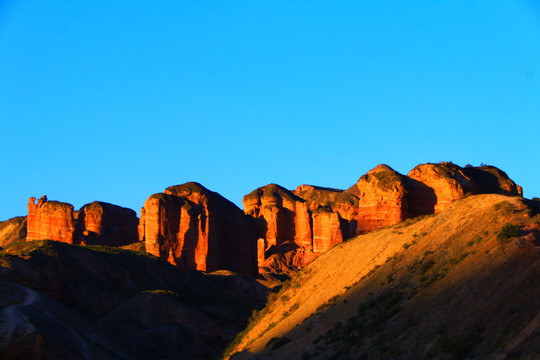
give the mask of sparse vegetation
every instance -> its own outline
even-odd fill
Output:
[[[495,210],[500,212],[504,215],[509,215],[513,213],[514,212],[514,208],[512,204],[510,202],[506,201],[503,201],[496,204],[495,205]]]
[[[520,235],[521,226],[517,224],[511,223],[507,223],[502,227],[497,236],[497,240],[502,243],[506,242],[513,237],[516,237]]]

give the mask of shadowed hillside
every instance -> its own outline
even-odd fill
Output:
[[[262,311],[255,313],[248,327],[228,349],[235,359],[398,359],[507,358],[533,359],[540,351],[537,340],[540,330],[540,256],[539,247],[540,231],[539,216],[519,198],[500,195],[475,195],[455,202],[439,214],[413,219],[357,237],[335,247],[321,256],[293,277]]]
[[[144,252],[96,246],[76,246],[53,241],[17,242],[0,253],[0,358],[5,359],[84,359],[154,359],[158,358],[197,359],[215,358],[245,324],[253,308],[260,307],[266,296],[265,289],[254,280],[231,273],[204,274],[193,270],[184,271]]]

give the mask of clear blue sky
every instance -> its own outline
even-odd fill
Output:
[[[0,149],[1,153],[0,220],[27,213],[27,197],[46,194],[49,198],[72,203],[77,208],[96,199],[139,210],[148,196],[169,186],[195,180],[241,206],[242,196],[258,187],[273,182],[292,189],[303,183],[346,189],[375,165],[385,162],[404,175],[419,163],[451,161],[459,165],[488,163],[499,167],[524,188],[525,197],[540,196],[540,7],[536,0],[444,1],[102,1],[0,0]]]

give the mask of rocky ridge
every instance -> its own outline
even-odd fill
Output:
[[[251,276],[266,272],[280,272],[300,269],[324,252],[352,237],[398,223],[408,218],[441,212],[454,201],[473,194],[492,193],[520,196],[523,191],[504,172],[493,166],[461,167],[450,162],[420,164],[404,176],[383,163],[369,171],[347,190],[334,189],[302,184],[292,191],[273,183],[254,190],[243,198],[244,211],[217,193],[193,182],[169,187],[162,192],[150,196],[141,210],[140,221],[132,210],[101,202],[93,202],[76,211],[67,203],[31,198],[28,207],[27,241],[50,239],[72,244],[92,244],[120,246],[139,241],[144,243],[146,251],[182,268],[204,271],[229,270]]]

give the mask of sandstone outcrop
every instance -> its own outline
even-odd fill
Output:
[[[344,239],[359,235],[357,224],[358,210],[358,199],[355,195],[348,191],[336,189],[320,187],[309,185],[301,185],[293,192],[298,196],[307,202],[311,212],[322,209],[339,214],[340,225],[340,229]],[[314,221],[313,226],[313,232],[318,232],[317,225]]]
[[[312,214],[313,218],[313,252],[318,253],[325,252],[335,245],[344,241],[341,229],[341,218],[337,212],[334,212],[326,208],[321,207],[321,208],[314,210]]]
[[[244,212],[256,219],[258,240],[257,257],[259,266],[262,270],[280,271],[304,266],[321,253],[351,237],[395,224],[408,218],[440,212],[455,200],[460,199],[470,194],[495,193],[510,195],[521,195],[523,191],[505,173],[493,166],[467,167],[463,168],[452,163],[445,162],[436,164],[429,163],[416,166],[406,177],[384,164],[379,165],[364,175],[350,189],[342,190],[306,185],[299,186],[292,192],[278,185],[272,184],[257,189],[244,197]]]
[[[83,206],[80,211],[75,211],[71,204],[55,201],[48,201],[45,195],[35,203],[35,197],[29,198],[26,241],[41,240],[53,240],[71,244],[80,244],[114,246],[120,246],[132,243],[138,240],[137,228],[138,224],[138,218],[133,210],[103,202],[94,202]]]
[[[493,166],[486,166],[474,167],[469,165],[464,168],[449,162],[443,162],[436,164],[430,163],[418,165],[408,175],[408,182],[410,190],[408,199],[412,217],[427,214],[438,213],[447,207],[454,201],[472,194],[481,194],[494,193],[522,196],[522,188],[517,185],[501,170]]]
[[[28,205],[27,228],[27,233],[26,240],[28,241],[49,239],[66,243],[73,244],[73,238],[75,227],[75,221],[73,211],[73,207],[71,204],[55,201],[48,201],[45,195],[36,202],[36,198],[30,197]]]
[[[311,262],[315,257],[347,239],[417,216],[438,213],[455,201],[471,194],[496,193],[507,195],[522,195],[522,189],[497,167],[484,165],[477,167],[468,165],[464,168],[449,162],[418,164],[406,177],[383,163],[369,171],[347,190],[301,185],[292,191],[275,184],[265,185],[243,197],[244,211],[220,195],[192,182],[171,187],[149,197],[142,208],[140,222],[132,210],[101,202],[93,202],[82,207],[80,211],[74,211],[71,204],[49,201],[44,196],[36,203],[34,198],[30,199],[27,223],[27,240],[51,239],[68,243],[120,246],[144,240],[146,251],[182,268],[205,271],[228,270],[254,276],[259,271],[282,271],[301,268]]]
[[[269,268],[275,270],[276,266],[270,264],[273,260],[265,261],[274,254],[283,253],[284,249],[296,252],[300,248],[306,248],[301,253],[312,252],[312,221],[308,203],[290,191],[276,184],[270,184],[253,191],[244,197],[243,201],[245,213],[255,219],[256,236],[261,239],[258,244],[258,264],[260,268]],[[292,264],[294,255],[285,261]],[[303,262],[300,258],[296,262]],[[277,264],[277,268],[282,266]]]
[[[138,241],[138,219],[134,210],[103,202],[96,201],[85,205],[79,210],[77,218],[77,224],[75,232],[76,241],[80,243],[113,246],[121,246],[133,243]]]
[[[310,218],[308,212],[308,204],[302,199],[298,197],[288,190],[276,184],[270,184],[255,190],[243,198],[244,212],[248,215],[256,219],[256,235],[266,240],[266,247],[281,245],[284,242],[291,241],[300,246],[311,246],[311,235]]]
[[[252,276],[257,272],[257,241],[255,236],[253,220],[247,216],[235,205],[220,195],[205,188],[197,183],[192,182],[181,185],[173,186],[166,189],[164,193],[155,194],[149,197],[141,211],[141,221],[139,238],[145,240],[147,252],[180,266],[208,272],[225,269]]]
[[[511,180],[505,172],[493,166],[483,165],[479,167],[466,166],[463,170],[466,174],[474,180],[477,185],[477,193],[482,194],[495,193],[513,196],[522,196],[523,192],[522,188]]]
[[[381,164],[376,167],[361,177],[355,185],[347,190],[358,198],[357,213],[356,217],[357,225],[357,234],[365,233],[386,226],[393,225],[409,217],[407,200],[408,190],[406,183],[406,178],[385,164]]]
[[[434,193],[436,201],[432,209],[418,205],[414,202],[417,201],[426,204],[433,202],[433,196],[428,200],[424,191],[419,191],[421,186],[413,186],[409,199],[413,203],[412,208],[415,209],[419,206],[419,210],[415,210],[416,214],[427,213],[438,213],[447,207],[455,200],[463,198],[467,194],[471,194],[476,193],[477,186],[475,182],[465,173],[461,167],[451,163],[446,162],[435,164],[429,163],[419,165],[409,172],[408,177],[423,184],[433,191],[428,190],[430,195]]]

